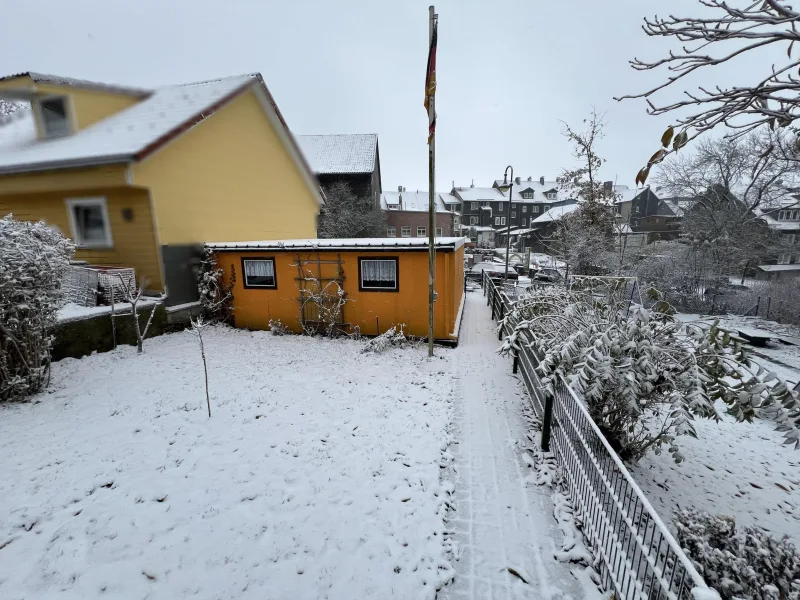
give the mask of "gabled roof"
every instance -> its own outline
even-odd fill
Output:
[[[136,104],[71,135],[53,139],[37,140],[33,111],[19,111],[13,115],[9,125],[0,126],[0,173],[11,173],[103,164],[123,163],[142,159],[161,145],[208,117],[223,105],[258,81],[259,75],[242,75],[215,80],[158,88],[147,97]]]
[[[427,212],[429,207],[429,193],[425,191],[410,192],[406,191],[400,192],[385,192],[381,194],[381,208],[384,210],[401,211],[422,212]],[[441,212],[452,213],[446,209],[443,199],[444,194],[436,193],[436,212]]]
[[[531,222],[533,224],[544,224],[559,220],[566,215],[575,211],[580,206],[576,203],[559,206],[551,208],[542,215],[538,217]]]
[[[28,77],[35,83],[68,86],[112,93],[117,93],[144,98],[151,94],[153,90],[149,90],[113,84],[108,84],[79,79],[74,78],[34,72],[23,72],[2,77],[0,77],[0,81],[15,79],[21,77]]]
[[[355,174],[372,173],[375,168],[378,145],[378,134],[334,134],[332,135],[297,135],[296,138],[303,152],[313,171],[317,174]]]
[[[501,201],[505,199],[507,200],[507,196],[504,198],[502,194],[496,188],[468,187],[454,187],[454,193],[464,201]]]

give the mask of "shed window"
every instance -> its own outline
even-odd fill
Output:
[[[369,259],[363,258],[359,260],[360,274],[360,290],[367,290],[390,291],[397,291],[398,287],[398,258],[380,259]]]
[[[242,259],[244,276],[244,284],[245,288],[276,288],[276,283],[274,259],[270,258],[260,258],[258,259]]]
[[[73,233],[73,238],[77,246],[83,248],[109,248],[113,246],[105,197],[95,198],[70,199],[66,200]]]
[[[45,137],[48,138],[60,137],[69,135],[70,130],[65,97],[51,97],[49,98],[41,99],[39,103],[42,125]]]

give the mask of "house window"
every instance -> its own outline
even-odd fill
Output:
[[[273,289],[277,287],[276,280],[274,258],[242,258],[242,270],[244,274],[244,288],[269,288]]]
[[[557,192],[548,192],[545,196],[549,199],[556,199]]]
[[[522,213],[527,213],[528,210],[528,206],[524,205],[522,207]]]
[[[532,206],[532,213],[538,214],[539,212],[539,207],[537,204],[536,206]]]
[[[424,237],[427,235],[426,231],[426,227],[418,226],[416,232],[417,237]]]
[[[411,227],[409,226],[402,226],[401,229],[401,237],[402,237],[406,238],[411,237]]]
[[[517,208],[517,204],[516,203],[512,203],[512,210]]]
[[[500,217],[495,217],[495,226],[499,226],[500,224]]]
[[[497,205],[497,209],[498,211],[502,211],[503,204],[500,202],[498,202]]]
[[[791,254],[786,254],[785,252],[784,254],[780,254],[778,258],[778,264],[791,264]]]
[[[109,248],[113,246],[106,203],[106,198],[69,199],[66,200],[74,241],[78,247],[87,248]]]
[[[521,221],[521,226],[524,227],[525,227],[526,223],[526,219],[524,218],[522,218]]]
[[[394,257],[390,258],[359,258],[359,289],[363,291],[398,291],[398,258]]]
[[[392,238],[396,237],[396,227],[387,227],[387,237],[391,237]]]
[[[42,99],[38,101],[42,128],[45,137],[50,138],[66,136],[70,134],[70,126],[67,111],[67,102],[65,97],[56,96]]]
[[[511,216],[512,219],[516,218],[516,211],[512,211]]]
[[[437,228],[436,227],[435,232],[436,237],[441,237],[443,236],[443,232],[442,228]]]
[[[533,192],[523,192],[522,196],[524,200],[525,199],[533,199],[534,195]]]
[[[479,221],[478,217],[473,216],[471,217],[470,218],[470,225],[477,225]]]
[[[477,202],[471,202],[471,210],[478,210],[479,208],[479,203]]]
[[[500,217],[500,225],[506,225],[506,217]]]
[[[458,216],[454,216],[453,222],[455,226],[458,226],[459,224],[459,218]]]

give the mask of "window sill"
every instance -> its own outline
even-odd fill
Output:
[[[89,250],[108,249],[112,249],[114,248],[113,244],[104,243],[88,244],[77,244],[76,242],[75,246],[76,250]]]

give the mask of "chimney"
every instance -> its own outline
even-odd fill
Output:
[[[539,180],[540,185],[544,185],[545,179],[544,175],[543,177],[542,175]]]
[[[527,179],[528,182],[531,182],[532,181],[532,177],[530,176],[528,176]]]
[[[606,181],[603,183],[604,191],[607,193],[612,193],[614,184],[613,181]]]
[[[403,191],[403,187],[402,186],[398,186],[398,192],[402,192]]]
[[[516,177],[515,179],[515,183],[517,186],[521,185],[521,179],[520,177]]]
[[[472,188],[474,188],[474,180],[473,178],[470,186]]]

